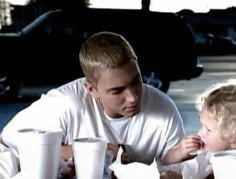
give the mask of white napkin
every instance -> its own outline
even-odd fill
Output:
[[[160,177],[159,170],[158,172],[157,166],[155,161],[150,165],[145,164],[137,162],[132,163],[128,164],[122,164],[121,161],[121,155],[123,151],[122,148],[120,148],[117,155],[117,159],[115,162],[111,164],[109,168],[114,171],[114,174],[120,179],[128,179],[132,178],[139,179],[159,179]]]
[[[9,178],[17,174],[18,170],[17,158],[16,158],[11,149],[7,148],[7,147],[0,143],[0,179],[4,179]]]
[[[203,179],[207,177],[211,172],[212,174],[212,167],[210,163],[209,162],[211,155],[212,155],[211,152],[203,152],[195,157],[195,158],[179,163],[168,165],[163,166],[159,166],[159,171],[172,171],[178,173],[182,175],[183,179]]]

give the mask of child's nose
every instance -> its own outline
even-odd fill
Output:
[[[200,138],[204,138],[204,129],[202,128],[201,127],[199,131],[198,132],[199,137],[200,135]]]

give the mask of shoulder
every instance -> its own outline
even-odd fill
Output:
[[[89,98],[91,98],[87,91],[85,87],[85,78],[79,78],[75,80],[74,80],[56,88],[52,89],[45,94],[44,93],[41,97],[41,100],[46,99],[48,99],[52,101],[64,102],[66,104],[78,104],[82,103]]]
[[[74,80],[63,85],[57,88],[57,90],[64,94],[71,94],[69,93],[75,94],[79,94],[83,92],[84,90],[85,92],[85,83],[86,79],[84,78],[79,78],[75,80]]]
[[[176,109],[176,106],[173,100],[167,94],[163,92],[158,89],[146,84],[143,84],[143,92],[142,101],[143,105],[150,105],[154,107],[155,107],[155,109],[159,108],[164,109]]]
[[[179,125],[178,122],[182,123],[182,119],[180,115],[179,111],[173,100],[166,94],[155,88],[148,85],[144,85],[143,89],[143,96],[141,104],[141,109],[142,113],[140,113],[146,117],[144,118],[147,118],[152,121],[158,121],[162,123],[164,126],[164,123],[171,126],[174,125]]]
[[[86,89],[84,85],[85,80],[84,78],[80,78],[70,82],[57,88],[52,89],[50,90],[46,93],[41,95],[40,99],[39,99],[31,104],[27,109],[28,110],[32,110],[34,109],[39,110],[56,109],[57,113],[65,111],[68,111],[72,110],[73,111],[78,110],[83,108],[85,103],[87,103],[87,101],[92,100],[89,98],[91,98]]]

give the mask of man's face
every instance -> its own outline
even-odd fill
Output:
[[[217,127],[217,122],[213,115],[208,112],[204,110],[203,110],[200,115],[200,119],[202,126],[202,127],[199,132],[199,136],[200,135],[203,142],[203,148],[207,150],[210,150],[216,152],[218,151],[230,149],[230,143],[220,138],[218,134]]]
[[[97,88],[95,91],[96,95],[99,99],[107,115],[114,118],[118,117],[127,116],[132,116],[140,112],[140,104],[142,93],[142,81],[139,69],[134,61],[120,68],[109,68],[102,71],[102,69],[100,73],[99,79],[97,83]]]

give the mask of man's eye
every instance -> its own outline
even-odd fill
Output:
[[[118,89],[113,91],[112,90],[112,94],[115,94],[113,95],[118,94],[122,93],[122,89]]]

